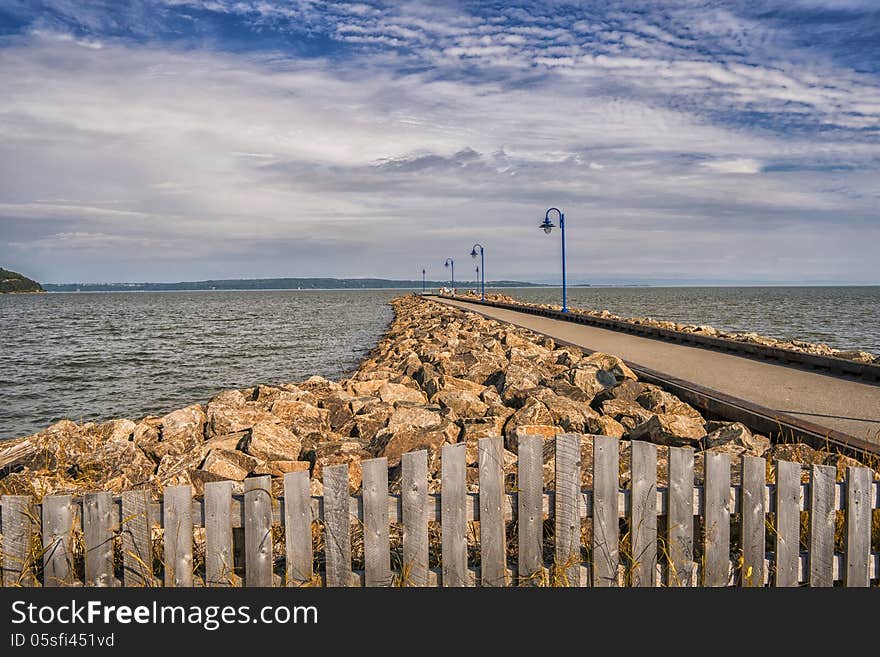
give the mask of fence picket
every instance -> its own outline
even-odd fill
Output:
[[[567,586],[581,586],[581,534],[580,495],[581,461],[580,436],[572,434],[556,436],[555,549],[555,567],[558,576],[564,575],[563,584]]]
[[[112,587],[116,584],[113,572],[113,544],[112,497],[110,491],[86,493],[83,497],[83,530],[85,550],[85,585],[95,587]]]
[[[192,493],[190,485],[168,486],[164,494],[164,514],[163,523],[165,532],[164,537],[164,581],[166,587],[189,587],[193,586],[192,557],[193,533],[192,508]]]
[[[780,587],[798,586],[799,570],[800,540],[799,536],[800,524],[800,482],[801,468],[800,464],[783,461],[778,461],[776,465],[776,490],[775,565],[775,586]]]
[[[150,489],[142,488],[122,492],[122,523],[120,529],[122,540],[123,562],[123,584],[127,587],[141,587],[154,586],[155,582],[152,574],[153,560],[153,547],[149,514],[150,508]]]
[[[632,573],[632,585],[638,587],[654,587],[656,581],[657,557],[657,448],[655,444],[639,441],[632,441],[631,446],[632,467],[631,504]]]
[[[619,444],[616,438],[604,436],[594,436],[593,493],[593,560],[594,586],[615,587],[619,585],[619,543],[618,506]]]
[[[298,586],[312,581],[313,571],[312,525],[309,472],[305,471],[284,474],[285,517],[286,582],[287,586]]]
[[[35,514],[31,496],[2,495],[2,516],[0,516],[0,529],[3,539],[3,587],[18,586],[29,587],[36,586],[37,582],[33,567],[32,542]]]
[[[765,502],[766,482],[766,461],[761,457],[742,456],[741,527],[743,558],[741,573],[742,587],[763,587],[765,579],[765,538],[766,506]]]
[[[518,437],[518,483],[517,487],[518,497],[518,575],[522,584],[539,584],[543,578],[542,541],[543,520],[542,515],[542,486],[543,440],[541,436],[526,435]]]
[[[846,498],[847,496],[846,515],[845,587],[867,587],[870,583],[870,571],[869,567],[871,531],[871,503],[870,496],[872,477],[871,469],[858,467],[847,467]]]
[[[505,522],[502,507],[504,491],[503,472],[503,445],[501,437],[479,439],[478,446],[479,471],[480,535],[480,552],[481,586],[504,586],[506,582]]]
[[[467,524],[465,511],[466,491],[466,443],[444,444],[441,453],[441,521],[442,587],[463,587],[469,585],[469,574],[467,568],[467,542],[466,538]]]
[[[401,578],[403,585],[418,587],[428,586],[428,566],[429,544],[428,537],[427,450],[402,454],[401,462],[402,470],[401,480],[403,528],[403,561]]]
[[[328,587],[350,587],[352,582],[350,516],[350,508],[348,464],[325,467],[323,471],[326,575]]]
[[[386,457],[362,461],[363,477],[364,548],[365,570],[365,586],[391,586],[391,578],[388,491],[388,465]]]
[[[43,583],[45,587],[73,586],[73,571],[72,554],[70,550],[71,535],[76,519],[75,510],[71,495],[44,496],[42,503],[43,572]]]
[[[813,465],[811,469],[810,501],[810,519],[809,582],[811,587],[829,587],[833,585],[836,469],[834,466]]]
[[[669,447],[668,486],[667,541],[668,562],[667,586],[690,586],[692,582],[693,565],[694,489],[694,456],[692,448],[680,447]]]
[[[704,558],[703,582],[704,586],[719,587],[728,586],[730,571],[730,461],[728,455],[705,452],[705,484],[704,489],[705,501],[704,505],[705,513]]]
[[[272,501],[271,496],[271,477],[267,475],[244,479],[245,525],[245,586],[250,587],[271,587],[273,583]]]
[[[204,492],[206,549],[205,559],[206,587],[229,587],[237,583],[234,565],[234,544],[231,513],[233,481],[218,481],[206,483]]]

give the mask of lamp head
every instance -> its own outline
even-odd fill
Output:
[[[474,247],[471,252],[470,254],[472,258],[476,258],[478,254],[475,247]]]
[[[539,227],[546,233],[544,234],[550,234],[552,230],[555,226],[554,225],[549,218],[550,217],[546,215],[542,223]]]

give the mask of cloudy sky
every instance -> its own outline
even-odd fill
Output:
[[[475,240],[486,246],[488,278],[554,280],[559,271],[559,235],[546,236],[536,228],[547,207],[558,206],[566,212],[570,277],[580,281],[880,282],[880,4],[875,0],[659,1],[533,2],[335,2],[247,0],[4,0],[0,8],[0,264],[46,282],[155,281],[286,276],[374,276],[400,278],[444,277],[444,258],[455,257],[460,278],[473,266],[468,254]]]

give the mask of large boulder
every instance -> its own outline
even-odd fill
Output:
[[[547,406],[542,402],[534,398],[530,398],[525,405],[513,414],[508,420],[505,426],[505,435],[510,436],[514,435],[519,427],[529,425],[554,425],[553,418]]]
[[[609,399],[601,403],[600,408],[603,415],[611,417],[626,428],[631,430],[649,420],[654,415],[635,402],[624,399]]]
[[[638,396],[636,400],[640,405],[651,412],[659,414],[663,413],[668,414],[683,415],[691,417],[697,420],[702,420],[701,414],[694,408],[658,386],[651,384],[642,384],[642,391]]]
[[[165,453],[179,454],[192,449],[203,442],[205,433],[206,415],[200,403],[171,412],[161,419],[161,441],[166,447]]]
[[[299,437],[302,441],[316,442],[320,441],[324,435],[328,434],[331,430],[329,410],[301,401],[294,401],[279,399],[272,403],[271,410],[272,416],[279,419],[283,425]]]
[[[372,456],[357,442],[347,442],[327,443],[316,448],[314,465],[312,475],[313,479],[322,480],[324,468],[333,465],[347,464],[349,477],[349,491],[353,496],[359,490],[362,482],[362,470],[361,461]]]
[[[136,423],[128,419],[115,419],[103,423],[97,426],[96,431],[104,442],[125,442],[131,440],[133,434],[137,426]]]
[[[626,428],[616,420],[609,416],[598,416],[598,413],[595,417],[589,416],[585,417],[586,433],[590,434],[610,436],[617,438],[622,438],[626,432]]]
[[[114,441],[97,447],[92,452],[82,455],[75,465],[71,466],[67,471],[67,475],[82,485],[83,488],[113,491],[117,493],[149,482],[156,468],[155,463],[131,441]]]
[[[760,435],[754,435],[744,424],[737,423],[727,423],[711,432],[704,438],[704,444],[707,449],[713,451],[719,451],[733,455],[745,454],[752,456],[762,456],[770,447],[769,439]]]
[[[400,464],[401,457],[404,453],[424,449],[431,451],[440,449],[442,445],[450,441],[449,433],[438,428],[430,429],[414,426],[406,426],[393,431],[389,429],[383,429],[377,435],[371,447],[371,451],[378,456],[383,456],[387,458],[389,467],[395,467]]]
[[[413,427],[421,429],[438,429],[443,421],[442,415],[434,410],[420,406],[414,406],[412,407],[399,407],[393,412],[388,421],[387,428],[393,432],[401,428],[408,427]]]
[[[628,432],[628,437],[632,440],[642,440],[670,446],[696,445],[706,434],[703,422],[692,417],[684,415],[664,414],[657,414]]]
[[[426,396],[421,390],[400,384],[385,382],[377,391],[379,398],[384,402],[388,403],[403,402],[420,403],[424,404],[428,401]]]
[[[617,380],[613,374],[594,366],[588,366],[584,367],[580,366],[572,370],[569,375],[571,384],[583,391],[586,399],[591,400],[599,393],[605,389],[617,385]]]
[[[501,392],[502,399],[507,403],[520,391],[536,387],[539,381],[539,375],[534,368],[535,367],[510,364],[504,372],[504,383]]]
[[[582,359],[580,366],[593,366],[614,376],[617,381],[621,381],[624,379],[637,380],[637,376],[619,357],[598,352],[596,352]]]
[[[474,391],[461,389],[449,388],[439,391],[431,400],[445,408],[451,408],[459,417],[480,417],[484,415],[489,408]]]
[[[249,454],[265,461],[274,460],[298,460],[302,446],[302,439],[282,425],[270,422],[257,422],[252,429],[245,450]]]
[[[485,416],[487,417],[469,418],[465,418],[461,420],[462,428],[462,440],[469,442],[477,441],[482,438],[502,436],[507,418],[502,416]]]
[[[220,449],[213,449],[206,457],[201,469],[230,480],[241,481],[247,477],[260,463],[259,459],[239,451]]]

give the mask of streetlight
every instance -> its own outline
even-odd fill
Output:
[[[451,284],[452,296],[456,295],[455,294],[455,290],[454,267],[454,260],[451,258],[447,258],[444,264],[445,267],[451,267]]]
[[[479,253],[481,260],[481,264],[478,271],[482,272],[481,285],[481,300],[485,303],[485,278],[484,255],[484,247],[478,243],[472,247],[471,256],[472,258],[476,258],[478,254],[477,250],[479,247]]]
[[[475,268],[476,277],[475,278],[475,287],[479,285],[480,279],[480,267],[478,264]]]
[[[426,286],[425,275],[426,277],[426,271],[423,267],[422,274],[422,292],[423,296],[425,294]]]
[[[550,213],[555,210],[559,217],[559,226],[561,230],[562,252],[562,293],[563,297],[562,306],[562,312],[568,312],[566,293],[566,266],[565,243],[565,229],[564,214],[557,208],[554,207],[547,210],[543,223],[539,226],[546,234],[550,234],[554,226],[550,219]]]

